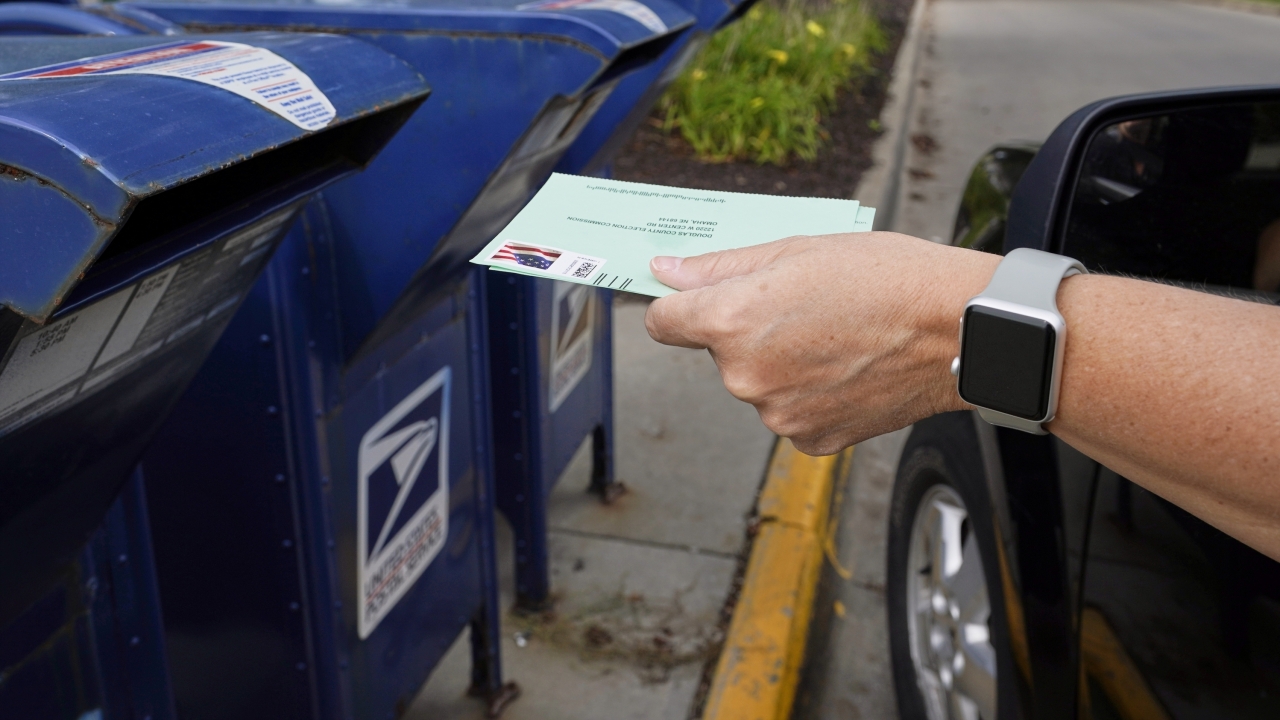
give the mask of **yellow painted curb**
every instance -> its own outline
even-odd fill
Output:
[[[790,714],[805,650],[814,595],[823,560],[823,550],[834,483],[847,465],[852,449],[833,456],[813,458],[798,452],[787,439],[778,439],[756,510],[760,521],[741,590],[703,712],[703,720],[785,720]]]

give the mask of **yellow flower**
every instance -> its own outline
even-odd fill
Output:
[[[763,13],[759,6],[754,6],[747,14],[747,18],[754,21],[758,20],[762,17]]]
[[[764,106],[765,100],[761,97],[757,96],[750,101],[749,104],[752,109],[758,109]]]
[[[771,49],[766,52],[767,55],[781,65],[785,65],[790,57],[786,51],[775,49]]]
[[[825,33],[825,29],[820,24],[813,20],[806,21],[805,27],[809,33],[816,37],[822,37]]]
[[[843,43],[841,47],[844,52],[851,58],[855,56],[857,51],[856,47],[849,43]]]
[[[700,81],[704,79],[708,75],[705,71],[700,68],[697,68],[692,71],[691,76],[694,81]]]

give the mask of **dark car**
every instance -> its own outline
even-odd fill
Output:
[[[1041,718],[1101,719],[1280,718],[1280,564],[1055,439],[988,425],[972,411],[938,415],[914,426],[900,460],[891,506],[887,587],[892,664],[902,718],[954,719]],[[1244,88],[1128,97],[1096,103],[1070,116],[1043,145],[1011,145],[994,148],[977,163],[963,197],[953,243],[997,254],[1027,246],[1079,258],[1092,272],[1124,274],[1275,304],[1280,271],[1280,88]]]

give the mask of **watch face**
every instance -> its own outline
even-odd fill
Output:
[[[992,308],[974,305],[967,308],[964,317],[959,393],[964,400],[977,406],[1031,420],[1041,420],[1048,411],[1056,336],[1055,328],[1047,321]]]

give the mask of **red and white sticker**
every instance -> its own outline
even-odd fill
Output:
[[[1,75],[0,80],[44,79],[127,74],[147,74],[191,80],[223,89],[252,101],[305,130],[317,130],[331,123],[336,115],[334,106],[307,75],[291,62],[268,50],[240,43],[208,40],[171,43],[98,56]]]

